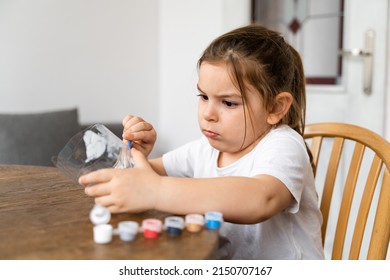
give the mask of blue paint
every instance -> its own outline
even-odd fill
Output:
[[[221,227],[223,220],[222,213],[220,212],[206,212],[205,215],[205,225],[207,229],[218,229]]]
[[[221,225],[221,222],[216,220],[207,220],[206,223],[206,228],[209,229],[219,229]]]

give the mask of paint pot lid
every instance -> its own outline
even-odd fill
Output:
[[[189,214],[185,216],[185,223],[187,224],[191,224],[204,225],[204,216],[200,214]]]
[[[182,217],[176,216],[168,216],[170,217],[166,217],[164,221],[164,225],[165,229],[170,228],[168,227],[182,229],[184,228],[184,219]]]
[[[211,211],[205,213],[205,218],[207,222],[209,220],[222,222],[223,220],[223,216],[221,212]]]
[[[108,208],[102,206],[97,204],[96,203],[90,212],[89,217],[91,222],[95,225],[105,224],[109,223],[109,222],[111,218],[111,214]]]
[[[149,218],[142,221],[142,227],[143,231],[148,230],[154,231],[157,232],[161,232],[162,228],[162,222],[158,219]]]

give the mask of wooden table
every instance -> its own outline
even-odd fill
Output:
[[[218,242],[218,231],[204,229],[196,234],[184,230],[180,236],[174,237],[168,236],[164,231],[157,239],[146,239],[140,232],[132,242],[123,242],[117,235],[113,235],[113,241],[108,244],[96,244],[93,240],[93,225],[89,219],[89,213],[94,204],[93,199],[85,195],[82,187],[64,176],[57,168],[49,167],[10,165],[0,165],[0,259],[37,259],[46,260],[51,259],[74,260],[81,259],[85,260],[96,259],[182,259],[187,260],[212,258]],[[127,220],[133,220],[139,222],[146,218],[158,218],[162,220],[167,214],[156,212],[149,212],[140,214],[113,214],[110,223],[115,228],[120,221]]]

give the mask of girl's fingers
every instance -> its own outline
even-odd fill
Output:
[[[138,150],[133,148],[132,150],[131,148],[131,154],[133,158],[134,162],[135,168],[151,168],[150,165],[150,164],[144,154]]]
[[[148,123],[143,121],[144,122],[138,122],[131,125],[126,125],[124,128],[123,134],[125,135],[128,134],[128,135],[137,133],[138,132],[148,132],[153,131],[153,127],[152,125]]]
[[[112,213],[120,213],[125,211],[121,210],[118,206],[113,204],[114,205],[107,206],[108,210]]]
[[[111,196],[103,196],[101,197],[96,197],[95,199],[95,203],[103,206],[107,208],[113,207],[114,206],[114,202],[112,200]],[[109,208],[110,212],[113,212],[110,210]]]
[[[100,170],[94,171],[84,175],[79,178],[79,183],[82,185],[93,185],[99,183],[110,181],[113,177],[114,169],[102,169]]]
[[[100,197],[107,196],[111,194],[111,189],[108,183],[105,183],[101,184],[97,184],[89,186],[86,186],[84,190],[85,194],[92,197]]]
[[[145,120],[139,117],[135,116],[129,116],[123,120],[127,122],[124,122],[123,127],[124,125],[124,131],[131,129],[129,128],[133,129],[136,125],[143,124],[148,124]]]
[[[128,115],[124,117],[122,121],[122,124],[125,128],[126,123],[132,118],[135,116],[132,115]]]
[[[150,131],[138,131],[140,132],[124,133],[124,135],[123,135],[125,139],[128,139],[134,141],[139,141],[142,143],[153,143],[156,138],[156,136],[154,132]]]

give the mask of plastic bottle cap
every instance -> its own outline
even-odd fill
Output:
[[[94,226],[93,231],[94,241],[99,244],[103,244],[110,243],[112,240],[113,229],[112,225],[108,224],[100,224]]]
[[[91,222],[95,225],[105,224],[109,223],[109,222],[111,218],[111,214],[107,207],[100,206],[102,205],[95,204],[90,213],[89,217]]]

